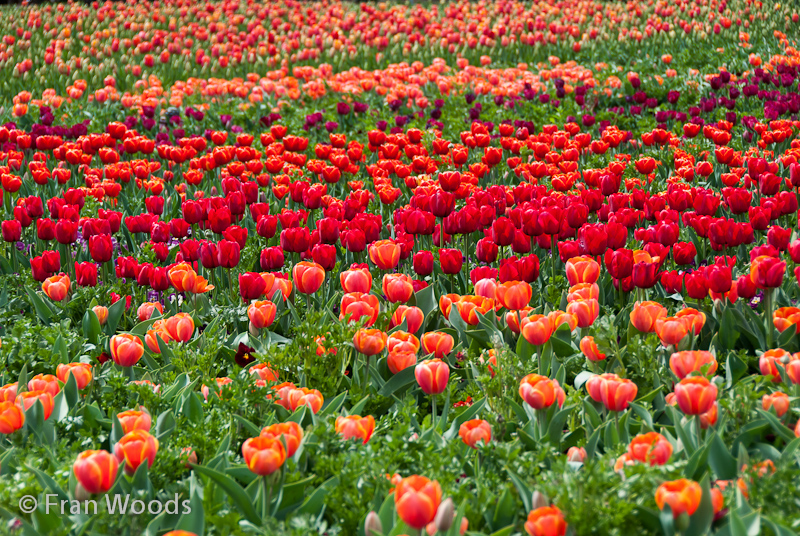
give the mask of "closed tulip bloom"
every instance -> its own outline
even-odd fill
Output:
[[[706,318],[705,313],[704,313],[692,308],[687,307],[677,312],[675,316],[686,323],[688,332],[698,336],[705,324]]]
[[[0,386],[0,402],[10,401],[13,402],[16,398],[18,390],[18,382],[15,382]]]
[[[161,315],[163,315],[163,306],[158,302],[143,302],[137,309],[137,317],[140,322],[143,322],[150,319],[156,311]]]
[[[400,371],[417,364],[417,356],[415,352],[405,351],[396,351],[394,352],[390,352],[387,359],[387,364],[389,369],[392,374],[396,374]]]
[[[60,390],[58,379],[54,376],[50,374],[38,374],[28,381],[27,387],[29,391],[48,391],[54,398]]]
[[[293,412],[300,406],[307,406],[315,414],[320,410],[325,398],[318,389],[302,388],[292,389],[287,392],[282,404],[288,411]]]
[[[530,536],[564,536],[568,526],[560,510],[554,506],[542,506],[531,511],[528,515],[527,520],[524,525],[526,533]]]
[[[101,326],[105,325],[106,321],[107,321],[109,312],[107,307],[98,305],[92,308],[92,310],[98,318],[98,321]]]
[[[391,327],[395,327],[401,325],[405,320],[409,333],[416,333],[421,328],[424,321],[424,315],[421,309],[415,306],[400,305],[394,312],[391,319]]]
[[[109,342],[112,360],[118,365],[124,367],[131,367],[135,365],[143,355],[144,351],[143,343],[138,336],[130,334],[113,335]]]
[[[60,302],[66,298],[70,284],[70,280],[69,276],[62,274],[58,275],[55,275],[46,279],[42,284],[42,290],[52,301]]]
[[[521,322],[521,333],[527,342],[535,346],[540,346],[546,343],[550,338],[554,330],[551,320],[547,316],[535,314],[523,318]]]
[[[353,342],[356,350],[363,354],[368,356],[380,354],[386,348],[387,336],[383,331],[376,329],[360,329],[354,334]]]
[[[594,336],[584,336],[580,342],[580,349],[586,357],[588,359],[594,362],[601,361],[606,359],[606,355],[600,352],[598,347],[594,340]]]
[[[639,331],[645,333],[650,333],[655,332],[656,319],[667,317],[667,309],[658,303],[651,301],[647,301],[635,304],[633,309],[630,314],[630,320],[632,325]]]
[[[373,278],[369,271],[365,269],[352,269],[344,271],[340,274],[340,283],[345,293],[358,292],[365,293],[369,293],[372,287]]]
[[[371,415],[364,417],[357,415],[352,415],[348,416],[338,416],[335,423],[336,432],[340,434],[343,440],[358,439],[363,440],[363,444],[367,444],[373,433],[375,428],[375,420]]]
[[[401,330],[397,330],[387,337],[387,348],[389,352],[395,352],[400,351],[409,352],[418,352],[420,348],[420,341],[415,335]]]
[[[238,275],[239,291],[240,295],[245,302],[259,298],[266,292],[266,282],[260,273],[250,272],[246,272]]]
[[[662,435],[656,432],[650,432],[643,434],[637,435],[631,442],[628,449],[628,453],[631,459],[654,466],[660,466],[667,463],[673,451],[672,444]]]
[[[708,412],[711,408],[716,400],[717,394],[717,386],[706,378],[701,376],[686,377],[674,386],[677,404],[683,413],[687,415],[699,415]]]
[[[519,394],[522,399],[535,410],[539,410],[548,408],[558,401],[558,407],[562,407],[565,399],[565,392],[560,386],[558,381],[536,374],[529,374],[521,380],[519,388]]]
[[[123,436],[114,448],[114,453],[117,459],[120,463],[125,462],[125,472],[130,475],[134,474],[140,465],[146,462],[148,467],[151,467],[154,461],[158,450],[159,444],[158,440],[147,432],[143,430],[133,430]]]
[[[325,271],[323,267],[316,263],[312,262],[302,261],[297,264],[293,267],[292,276],[295,288],[302,294],[314,294],[322,285],[325,278]]]
[[[249,373],[252,375],[257,375],[259,379],[267,382],[277,382],[279,378],[279,373],[271,368],[269,363],[258,363],[249,368]]]
[[[426,394],[433,395],[441,394],[446,389],[450,374],[450,370],[448,364],[438,358],[434,358],[418,363],[415,368],[415,376],[419,385]]]
[[[774,349],[764,352],[759,359],[759,367],[760,371],[763,376],[771,376],[774,383],[778,383],[782,381],[780,370],[786,367],[782,361],[785,359],[790,359],[789,363],[792,364],[792,357],[790,353],[782,349]]]
[[[344,294],[340,303],[340,320],[345,320],[347,317],[351,323],[358,322],[361,317],[367,317],[366,325],[371,327],[377,319],[379,312],[379,302],[376,296],[369,294],[364,294],[357,292]]]
[[[92,260],[98,263],[102,263],[110,261],[113,253],[113,244],[110,236],[108,235],[102,234],[89,237],[88,244],[88,249]]]
[[[466,324],[473,326],[479,324],[479,318],[477,314],[479,312],[483,315],[487,315],[489,312],[494,310],[495,304],[494,300],[478,296],[462,296],[461,299],[453,304],[456,308],[459,314]]]
[[[170,282],[175,289],[179,292],[191,292],[195,285],[195,279],[197,278],[197,274],[189,264],[184,262],[176,264],[169,268],[167,275]]]
[[[165,320],[165,324],[164,325],[167,332],[173,340],[185,343],[189,341],[194,333],[195,327],[192,317],[187,313],[177,313],[177,314]]]
[[[145,411],[135,410],[129,410],[117,414],[117,418],[119,421],[124,434],[128,433],[135,430],[141,430],[146,432],[150,431],[152,422],[150,414]]]
[[[433,264],[434,260],[432,252],[425,250],[414,253],[412,260],[413,271],[419,276],[424,277],[431,274],[433,271]]]
[[[509,281],[499,285],[496,290],[498,301],[507,309],[514,311],[520,310],[529,305],[532,295],[532,288],[527,282],[513,281]]]
[[[76,384],[79,390],[82,390],[90,384],[93,378],[91,365],[87,363],[77,363],[60,364],[57,366],[56,373],[58,380],[65,384],[66,384],[71,374],[75,379]]]
[[[796,331],[796,326],[800,321],[800,308],[794,307],[782,307],[773,312],[773,323],[776,329],[781,333],[786,330],[793,327]]]
[[[261,329],[270,327],[275,319],[277,308],[272,301],[257,301],[250,304],[247,312],[251,325],[256,329]]]
[[[796,353],[791,355],[789,363],[785,365],[785,368],[790,381],[794,384],[800,384],[800,353]],[[0,396],[0,400],[2,400],[2,396]]]
[[[464,422],[459,429],[459,435],[465,444],[472,448],[477,448],[477,443],[481,441],[487,444],[491,441],[492,435],[491,425],[486,421],[482,419],[474,419]]]
[[[287,457],[287,453],[281,440],[271,436],[258,436],[260,437],[250,438],[245,441],[242,447],[242,453],[247,467],[255,474],[261,476],[266,476],[272,474],[282,467]]]
[[[164,343],[170,343],[172,339],[166,329],[164,319],[159,319],[154,322],[151,329],[147,330],[145,338],[145,343],[153,353],[160,354],[161,350],[158,341],[159,337]]]
[[[421,338],[421,347],[426,355],[433,354],[435,358],[441,359],[450,353],[454,346],[454,340],[452,336],[443,332],[434,331],[423,334]]]
[[[483,278],[474,283],[474,289],[475,295],[488,298],[494,300],[497,298],[497,292],[498,284],[496,280],[492,278]]]
[[[0,433],[5,434],[10,434],[21,428],[24,424],[25,418],[23,409],[16,405],[14,401],[7,400],[7,401],[0,402]]]
[[[578,320],[578,327],[583,328],[590,327],[598,317],[599,313],[599,304],[597,299],[582,299],[573,301],[567,304],[567,312],[575,315]]]
[[[689,516],[693,515],[699,506],[702,495],[702,489],[698,483],[687,479],[680,479],[673,481],[669,481],[662,484],[656,489],[655,499],[659,509],[663,510],[665,504],[669,505],[675,519],[685,512]]]
[[[526,317],[530,314],[533,309],[530,307],[526,307],[518,311],[510,311],[505,314],[506,323],[513,333],[518,334],[520,333],[520,328],[519,324],[522,318]]]
[[[383,276],[382,285],[383,293],[388,301],[392,303],[405,303],[412,297],[414,290],[412,280],[408,275],[399,274],[387,274]]]
[[[780,392],[776,392],[762,397],[762,407],[765,411],[769,411],[771,408],[774,409],[777,416],[782,417],[786,414],[790,407],[790,400],[787,394]]]
[[[463,253],[457,249],[444,248],[439,250],[439,259],[442,272],[449,275],[460,273],[463,263]]]
[[[686,321],[677,317],[665,317],[656,319],[656,333],[664,346],[673,345],[677,346],[680,341],[688,334],[688,327]]]
[[[406,525],[418,530],[424,527],[429,523],[433,521],[442,499],[442,491],[440,486],[437,482],[418,475],[413,475],[401,480],[397,485],[394,491],[395,501],[395,508],[398,515]]]
[[[595,283],[598,279],[600,275],[600,265],[592,257],[584,256],[570,258],[566,263],[566,273],[568,281],[571,286],[581,283]]]
[[[571,287],[567,296],[567,301],[570,302],[582,299],[590,299],[599,300],[600,291],[599,290],[599,286],[595,283],[590,284],[588,283],[580,283]]]
[[[73,465],[73,472],[78,483],[88,492],[92,494],[100,494],[109,491],[116,481],[119,466],[119,462],[115,457],[105,450],[88,450],[79,454]]]
[[[634,400],[638,391],[637,385],[628,379],[619,378],[616,374],[602,374],[604,375],[594,376],[589,379],[586,384],[587,390],[592,398],[596,401],[601,402],[609,411],[623,411],[627,408],[629,403]]]
[[[395,268],[398,264],[400,259],[401,249],[400,245],[391,240],[379,240],[369,245],[369,257],[372,263],[382,270],[390,270]]]
[[[569,326],[570,331],[574,331],[577,326],[578,328],[578,318],[575,313],[558,310],[554,310],[546,316],[550,320],[554,333],[563,323]]]
[[[287,457],[292,457],[299,447],[304,435],[303,431],[298,423],[292,421],[288,421],[284,423],[277,423],[264,428],[261,432],[260,436],[270,437],[285,442],[286,448],[286,453]]]
[[[682,379],[688,376],[694,372],[701,372],[706,369],[705,374],[712,375],[716,372],[718,365],[716,360],[711,352],[705,351],[683,351],[673,353],[670,358],[669,364],[670,368],[677,377]]]

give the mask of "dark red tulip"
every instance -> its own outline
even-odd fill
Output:
[[[188,200],[183,202],[182,209],[183,219],[191,225],[197,224],[203,220],[205,214],[202,205],[196,201]]]
[[[219,241],[217,245],[218,249],[218,260],[219,266],[229,269],[236,267],[239,263],[240,259],[240,248],[237,242],[224,239]],[[309,231],[305,229],[307,233]],[[202,251],[201,253],[201,259],[202,257]]]
[[[311,255],[314,261],[325,269],[325,271],[330,271],[335,268],[337,257],[336,247],[329,244],[316,244],[311,250]]]
[[[97,235],[89,238],[88,243],[88,249],[93,260],[98,263],[103,263],[111,260],[113,249],[113,245],[111,237],[107,235]]]
[[[736,289],[738,297],[745,299],[752,299],[756,295],[757,289],[756,285],[752,280],[749,273],[747,273],[742,275],[737,279],[736,284]]]
[[[180,239],[185,238],[188,234],[190,227],[189,223],[185,220],[181,218],[173,218],[169,223],[169,231],[171,236],[175,238]]]
[[[57,273],[61,271],[61,262],[60,253],[57,251],[45,250],[47,251],[43,251],[41,256],[43,264],[44,269],[52,273]]]
[[[269,247],[262,250],[260,257],[260,264],[263,270],[272,271],[279,270],[284,267],[285,259],[283,251],[280,247]]]
[[[52,275],[52,272],[45,269],[43,260],[41,256],[38,256],[30,259],[30,263],[32,274],[33,279],[38,282],[42,282]]]
[[[652,288],[658,280],[659,265],[655,262],[638,262],[633,265],[632,274],[631,276],[633,285],[638,288]]]
[[[19,221],[15,220],[6,220],[1,223],[2,231],[2,236],[4,241],[9,242],[16,242],[20,240],[22,231],[22,226]]]
[[[689,265],[693,263],[697,254],[695,245],[691,242],[676,242],[673,247],[673,257],[676,264],[682,266]]]
[[[153,290],[158,291],[164,291],[170,287],[170,282],[168,276],[168,267],[153,267],[152,271],[150,274],[150,285]]]
[[[153,196],[145,198],[145,206],[148,213],[160,216],[163,212],[164,208],[164,198],[156,196]]]
[[[230,210],[227,206],[224,206],[216,209],[210,209],[208,215],[208,224],[212,231],[217,234],[220,234],[232,224],[232,214]]]
[[[283,250],[287,252],[294,252],[301,253],[307,251],[309,248],[311,239],[309,229],[305,227],[295,227],[282,230],[280,236],[280,244]]]
[[[364,231],[360,229],[349,229],[351,230],[342,231],[340,235],[340,239],[343,246],[350,252],[363,252],[366,248],[366,240]]]
[[[582,251],[592,256],[596,256],[604,254],[608,247],[608,236],[605,225],[598,223],[596,224],[586,224],[579,228],[578,235],[578,242],[580,243]]]
[[[730,266],[722,264],[711,264],[706,269],[706,274],[709,289],[714,292],[720,294],[725,293],[730,291],[732,287],[732,271]]]
[[[624,249],[610,250],[606,251],[604,258],[606,269],[613,278],[618,279],[624,279],[632,275],[633,267],[633,252],[629,249]]]
[[[220,266],[219,255],[219,250],[216,243],[209,241],[205,241],[201,243],[200,250],[200,262],[205,269],[213,269]]]
[[[120,256],[116,258],[115,267],[115,273],[118,278],[123,278],[134,279],[137,277],[139,270],[138,262],[135,257],[126,257]]]
[[[479,262],[490,263],[495,262],[498,256],[498,246],[493,242],[491,238],[485,237],[477,241],[476,250],[476,256]]]
[[[438,218],[443,218],[449,215],[453,212],[455,205],[455,194],[441,190],[436,190],[430,198],[430,211]]]
[[[340,230],[340,222],[334,218],[328,218],[322,218],[316,222],[316,227],[319,232],[320,241],[325,244],[334,244],[339,240]]]
[[[767,236],[768,243],[780,251],[787,251],[793,230],[790,228],[785,229],[774,224],[769,230]]]
[[[259,236],[263,238],[270,239],[276,234],[278,221],[277,215],[263,215],[257,220],[256,231]]]
[[[197,240],[189,239],[183,241],[180,245],[180,251],[185,261],[192,262],[199,260],[200,254],[201,242]]]
[[[434,260],[432,251],[422,250],[414,254],[412,264],[413,262],[413,269],[416,274],[422,277],[429,275],[433,272],[433,262]]]
[[[79,263],[75,262],[76,285],[83,287],[93,287],[97,285],[98,270],[96,263],[88,262]]]
[[[170,231],[169,224],[166,222],[158,221],[153,224],[150,231],[151,235],[151,241],[158,243],[167,243],[170,239]],[[90,237],[90,241],[93,237]]]
[[[239,274],[238,278],[240,295],[245,302],[256,299],[262,296],[266,290],[265,282],[259,273],[250,272]]]
[[[683,273],[676,271],[666,271],[661,274],[660,281],[667,294],[683,294],[683,287],[684,277]]]
[[[56,235],[55,230],[55,223],[50,219],[43,218],[36,221],[37,230],[37,236],[40,240],[45,241],[50,241],[54,239]]]
[[[439,250],[439,261],[443,273],[448,274],[457,274],[461,269],[463,262],[463,255],[461,251],[457,249],[449,249],[445,248]]]
[[[697,270],[686,274],[684,281],[688,297],[697,300],[704,300],[708,295],[709,287],[709,283],[703,270]]]
[[[223,237],[228,240],[236,242],[239,245],[240,249],[244,249],[247,241],[248,233],[247,229],[236,225],[232,225],[223,231]]]

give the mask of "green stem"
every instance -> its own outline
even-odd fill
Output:
[[[435,431],[436,429],[436,418],[437,414],[436,395],[432,395],[432,412],[431,417],[432,427]]]
[[[767,346],[766,350],[772,349],[773,343],[773,318],[772,320],[773,312],[773,293],[774,289],[768,288],[764,290],[765,312],[766,310],[765,319],[766,340]]]

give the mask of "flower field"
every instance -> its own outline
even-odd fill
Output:
[[[133,0],[127,2],[45,3],[0,7],[0,221],[0,534],[38,535],[513,536],[650,535],[800,535],[800,51],[800,10],[794,5],[747,0],[599,1],[456,0],[443,3]]]

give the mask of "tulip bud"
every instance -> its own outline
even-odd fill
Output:
[[[442,502],[437,511],[434,521],[437,531],[444,533],[447,532],[452,525],[454,520],[454,503],[452,498],[448,498]]]
[[[78,482],[75,487],[74,496],[75,500],[83,502],[91,499],[92,495]]]
[[[792,357],[791,356],[791,355],[787,353],[782,357],[781,356],[780,361],[783,365],[787,365],[790,362]]]
[[[549,500],[545,495],[538,491],[534,491],[532,495],[532,510],[536,510],[537,508],[549,506]]]
[[[370,511],[366,517],[365,524],[365,532],[366,536],[373,536],[376,534],[381,534],[383,530],[381,521],[379,517],[375,511]]]
[[[681,533],[685,531],[689,526],[690,518],[687,512],[682,512],[675,520],[674,524],[676,531]]]

